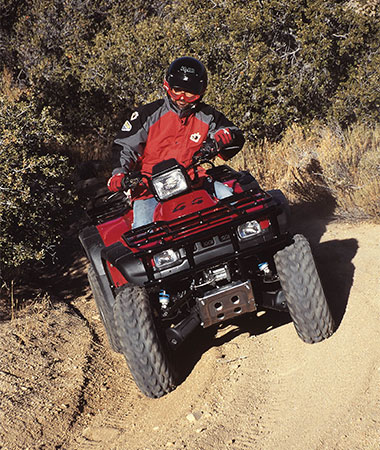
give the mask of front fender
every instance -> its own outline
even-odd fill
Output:
[[[135,257],[134,253],[120,242],[116,242],[110,246],[104,248],[101,252],[101,256],[104,261],[107,261],[119,271],[127,281],[134,285],[143,286],[148,280],[147,270],[144,264],[140,258]]]
[[[94,269],[97,278],[104,298],[107,304],[112,308],[115,302],[115,299],[105,269],[104,262],[102,258],[102,252],[106,247],[96,227],[93,225],[82,230],[79,235],[79,239],[91,264]]]

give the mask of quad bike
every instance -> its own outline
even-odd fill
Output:
[[[155,398],[162,396],[174,389],[177,383],[175,366],[176,352],[185,339],[201,327],[206,328],[261,309],[272,309],[289,313],[299,336],[304,342],[313,343],[323,340],[333,333],[334,323],[324,295],[308,241],[300,234],[292,235],[289,230],[289,207],[285,197],[280,190],[264,191],[247,171],[236,171],[225,165],[217,166],[210,162],[217,150],[209,146],[195,154],[189,167],[181,166],[174,158],[155,165],[151,178],[138,173],[128,179],[123,192],[94,199],[92,207],[88,212],[92,224],[81,231],[80,240],[90,262],[88,275],[90,285],[112,349],[123,354],[138,386],[145,395]],[[153,223],[132,229],[133,215],[130,198],[124,194],[140,185],[146,185],[158,201]],[[215,179],[231,188],[233,195],[222,200],[217,199],[212,189]],[[206,171],[205,162],[210,164]]]

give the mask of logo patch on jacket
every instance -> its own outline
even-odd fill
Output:
[[[198,133],[195,133],[190,136],[190,140],[196,143],[198,143],[201,137],[201,135],[198,131]]]
[[[132,113],[130,120],[132,121],[136,119],[139,115],[140,114],[136,111]]]
[[[127,132],[131,131],[132,127],[131,123],[127,120],[123,125],[122,127],[122,131],[126,131]]]

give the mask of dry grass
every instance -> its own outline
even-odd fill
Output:
[[[344,132],[338,127],[327,127],[315,122],[308,130],[295,125],[287,131],[280,143],[266,142],[246,149],[234,158],[233,166],[251,171],[265,188],[278,188],[283,190],[292,202],[325,200],[330,199],[336,203],[338,213],[352,219],[370,219],[379,221],[380,217],[380,126],[368,127],[360,123]]]
[[[0,79],[0,91],[9,102],[12,103],[18,100],[23,92],[24,91],[15,85],[13,76],[11,72],[6,68],[2,72]]]

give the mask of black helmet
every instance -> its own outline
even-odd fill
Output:
[[[207,84],[207,72],[205,66],[198,60],[192,57],[180,57],[171,63],[166,74],[164,85],[166,90],[176,88],[192,93],[198,96],[202,96],[206,90]]]

